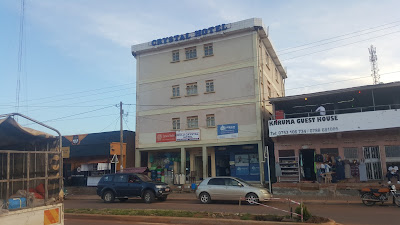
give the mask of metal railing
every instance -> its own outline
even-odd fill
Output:
[[[355,113],[373,111],[389,110],[394,109],[400,109],[400,104],[392,104],[388,105],[380,105],[361,107],[347,108],[343,109],[327,110],[325,111],[326,115],[333,115],[342,114]],[[320,112],[310,111],[311,112],[291,113],[284,113],[284,119],[292,118],[309,117],[316,116],[320,116]],[[274,119],[276,119],[275,116],[274,114]]]

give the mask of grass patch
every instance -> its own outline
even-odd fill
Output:
[[[155,216],[176,217],[193,217],[197,214],[200,214],[197,212],[186,211],[164,210],[141,210],[121,209],[65,209],[65,213],[89,214],[115,215],[141,216]]]
[[[279,222],[283,220],[284,218],[284,216],[272,215],[255,215],[254,219],[260,221],[279,221]]]
[[[253,215],[252,215],[248,213],[241,215],[240,218],[242,220],[252,220],[253,219]]]
[[[180,217],[203,218],[228,219],[252,220],[261,221],[271,221],[280,222],[285,219],[285,216],[271,215],[255,215],[247,213],[245,214],[241,214],[237,213],[233,214],[225,213],[201,212],[186,211],[170,210],[147,210],[125,209],[65,209],[65,213],[84,214],[114,215],[135,216],[150,216],[173,217]],[[313,216],[306,222],[311,223],[317,223],[328,222],[329,220],[325,218]]]

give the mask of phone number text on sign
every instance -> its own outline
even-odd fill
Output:
[[[309,134],[322,133],[331,132],[335,132],[339,131],[339,128],[337,127],[323,127],[325,128],[320,128],[304,129],[300,129],[285,131],[279,131],[277,133],[276,131],[277,135],[288,135],[305,134]],[[275,133],[276,132],[271,132],[271,133]]]

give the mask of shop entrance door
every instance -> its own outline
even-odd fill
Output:
[[[382,179],[382,170],[380,158],[380,153],[379,146],[369,146],[367,147],[363,147],[363,153],[365,161],[367,172],[367,178],[370,180],[378,180]]]
[[[195,169],[197,176],[196,175],[196,180],[200,180],[203,179],[203,161],[202,156],[196,156],[195,159]]]
[[[303,170],[304,172],[304,176],[305,180],[312,181],[316,180],[315,167],[314,163],[315,151],[314,149],[302,149],[304,150],[300,150],[302,163]]]

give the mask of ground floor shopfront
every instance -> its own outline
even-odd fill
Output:
[[[234,143],[222,145],[186,146],[177,148],[175,147],[160,149],[136,149],[137,158],[142,160],[135,165],[147,166],[151,172],[150,175],[153,180],[162,181],[171,184],[197,183],[202,180],[208,177],[223,176],[232,176],[240,178],[247,181],[262,182],[268,181],[268,166],[264,159],[264,154],[261,142],[250,143]]]
[[[327,172],[332,173],[332,182],[354,182],[378,180],[386,179],[387,169],[393,165],[400,167],[400,128],[387,129],[364,131],[359,131],[324,134],[294,135],[277,137],[273,137],[275,148],[275,161],[278,181],[285,182],[314,181],[325,182],[323,175]]]

